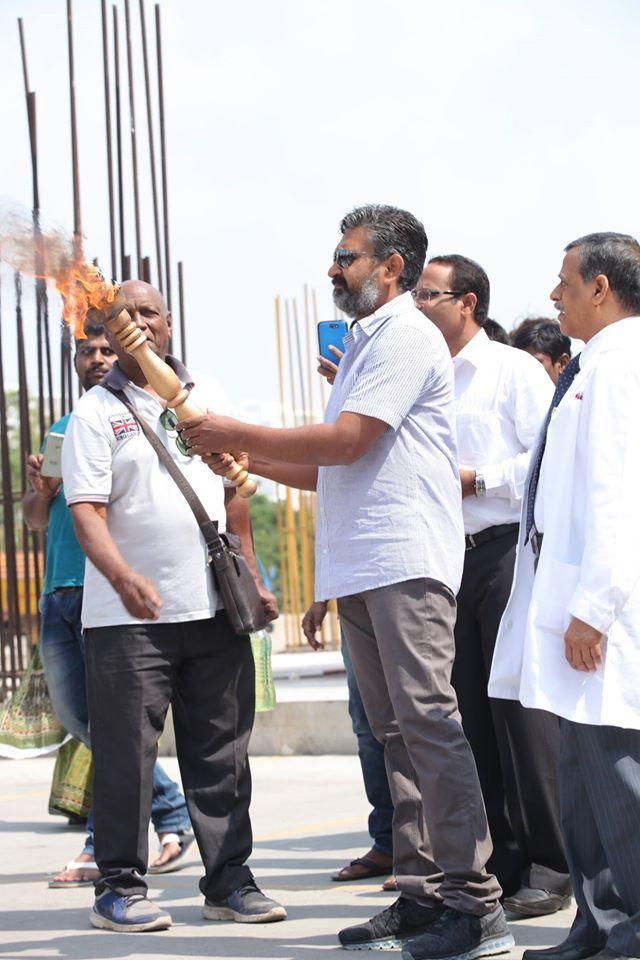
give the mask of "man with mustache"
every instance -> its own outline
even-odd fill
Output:
[[[460,582],[463,554],[463,534],[455,439],[452,363],[442,334],[416,311],[411,294],[423,267],[428,242],[423,226],[410,213],[390,206],[372,205],[353,210],[341,220],[341,236],[329,271],[337,307],[354,318],[322,424],[289,429],[271,429],[209,414],[187,423],[183,434],[196,452],[208,457],[217,470],[225,463],[213,450],[245,450],[252,471],[290,486],[318,491],[316,543],[316,600],[303,619],[304,632],[313,646],[330,598],[337,597],[340,618],[371,727],[383,744],[394,803],[394,868],[401,897],[368,922],[341,930],[338,938],[346,949],[373,949],[404,945],[407,960],[504,953],[513,945],[499,901],[501,886],[484,867],[492,849],[473,755],[464,736],[450,678],[454,651],[455,594]]]
[[[118,358],[109,376],[80,400],[70,422],[63,449],[63,477],[77,537],[88,559],[82,613],[85,637],[90,728],[95,768],[95,852],[101,873],[90,922],[98,928],[127,932],[157,931],[171,926],[171,916],[146,896],[147,826],[151,802],[151,774],[168,707],[172,705],[177,751],[188,808],[205,869],[200,888],[205,897],[203,918],[251,923],[285,919],[286,911],[257,888],[247,861],[253,844],[250,818],[251,782],[247,751],[254,716],[255,674],[249,637],[235,636],[213,585],[206,542],[186,500],[157,455],[125,401],[153,429],[201,501],[212,522],[239,535],[247,561],[258,581],[247,505],[197,458],[190,458],[175,431],[175,422],[137,363],[111,332],[108,339]],[[167,354],[172,320],[160,293],[148,284],[134,279],[121,284],[127,310],[155,353],[172,367],[197,404],[220,408],[219,391],[203,377],[194,381],[181,363]],[[259,584],[269,620],[277,617],[276,599]]]
[[[637,491],[640,468],[640,366],[640,245],[634,237],[618,233],[593,233],[567,244],[558,283],[550,295],[557,309],[562,334],[586,342],[583,351],[566,365],[558,380],[551,407],[533,457],[525,489],[514,583],[498,634],[488,694],[554,713],[560,717],[559,789],[562,824],[577,914],[567,938],[557,946],[524,952],[524,960],[617,960],[640,957],[640,700],[638,679],[640,662],[640,514]]]

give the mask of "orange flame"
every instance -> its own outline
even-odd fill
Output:
[[[106,311],[115,300],[116,288],[113,284],[106,281],[98,268],[94,265],[81,260],[73,260],[68,263],[67,268],[55,275],[44,275],[44,279],[53,279],[56,288],[63,298],[62,316],[71,327],[75,338],[80,339],[85,338],[84,325],[89,310]]]
[[[63,299],[62,316],[72,330],[76,340],[86,337],[83,326],[89,310],[105,311],[114,302],[118,287],[105,279],[99,269],[76,254],[71,238],[59,230],[36,232],[31,221],[25,213],[13,211],[0,217],[0,258],[17,271],[53,282]]]

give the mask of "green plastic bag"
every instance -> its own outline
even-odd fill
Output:
[[[49,696],[46,680],[37,648],[36,647],[31,661],[17,689],[0,708],[0,756],[15,759],[29,758],[43,755],[56,749],[64,740],[67,734],[55,716]]]
[[[271,636],[263,630],[251,635],[251,643],[255,666],[255,712],[266,712],[274,709],[276,705],[276,697],[271,664]]]

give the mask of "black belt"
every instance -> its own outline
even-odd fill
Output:
[[[465,550],[468,551],[500,537],[517,532],[519,528],[519,523],[510,523],[512,524],[495,525],[478,532],[478,533],[465,535]]]

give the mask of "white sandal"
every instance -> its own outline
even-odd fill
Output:
[[[163,864],[156,866],[148,866],[148,874],[163,874],[173,872],[180,869],[185,865],[182,861],[186,853],[194,840],[194,836],[192,832],[185,832],[180,834],[174,833],[167,833],[161,840],[159,849],[161,853],[165,845],[174,844],[179,845],[180,851],[177,856]]]
[[[48,883],[48,887],[53,889],[72,888],[94,885],[97,880],[87,879],[67,880],[69,881],[51,879]],[[77,861],[73,860],[66,864],[64,871],[73,870],[94,870],[99,871],[99,867],[95,861]]]

